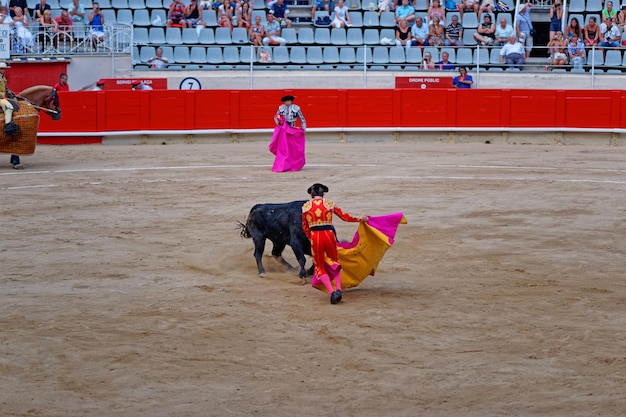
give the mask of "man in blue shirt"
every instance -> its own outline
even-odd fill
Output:
[[[516,29],[517,36],[520,41],[525,47],[525,57],[528,58],[533,46],[533,42],[534,30],[530,15],[532,4],[530,3],[526,3],[521,5],[517,16]]]
[[[396,26],[400,20],[406,20],[408,25],[411,26],[415,23],[415,10],[413,6],[409,5],[409,0],[402,0],[402,5],[397,8],[395,14]]]
[[[288,16],[290,12],[286,5],[284,4],[284,0],[277,0],[277,2],[273,4],[270,8],[270,13],[274,15],[275,19],[280,23],[281,27],[286,27],[291,28],[292,23]]]
[[[441,61],[437,62],[435,68],[437,70],[454,70],[454,63],[450,62],[449,59],[449,53],[447,52],[442,52],[441,55]]]
[[[453,86],[456,88],[470,89],[473,82],[471,75],[467,74],[467,69],[464,67],[459,67],[459,76],[453,78]]]

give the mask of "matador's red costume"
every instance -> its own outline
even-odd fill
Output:
[[[357,222],[361,221],[361,217],[356,217],[344,212],[331,201],[319,196],[315,196],[311,201],[306,202],[303,206],[302,225],[305,233],[311,242],[312,255],[316,274],[319,278],[327,273],[324,266],[326,256],[334,265],[338,264],[337,243],[334,228],[332,224],[332,218],[334,213],[343,220],[349,222]],[[340,289],[340,283],[336,283]]]

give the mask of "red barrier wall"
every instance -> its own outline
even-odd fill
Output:
[[[296,95],[296,103],[301,106],[309,127],[477,127],[614,128],[626,128],[626,91],[586,90],[471,90],[367,89],[363,90],[308,90],[286,91],[264,90],[181,90],[74,92],[60,93],[62,117],[57,123],[45,116],[41,117],[40,132],[96,132],[138,130],[250,129],[273,128],[272,116],[278,107],[282,94]],[[55,141],[47,138],[48,143]]]

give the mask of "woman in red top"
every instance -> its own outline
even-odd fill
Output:
[[[303,206],[302,225],[305,233],[311,242],[312,255],[315,269],[315,273],[331,295],[330,299],[331,305],[342,301],[342,293],[340,273],[335,280],[336,290],[334,290],[330,278],[325,269],[325,263],[327,259],[331,262],[331,266],[340,268],[338,260],[336,236],[332,222],[333,212],[344,221],[351,222],[367,221],[367,216],[356,217],[344,212],[330,200],[324,199],[324,193],[328,192],[328,187],[317,182],[307,189],[313,200],[306,202]]]

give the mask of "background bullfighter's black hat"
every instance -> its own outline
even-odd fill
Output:
[[[329,191],[328,187],[320,183],[315,183],[307,189],[307,193],[310,194],[314,192],[315,191],[321,191],[325,193]]]
[[[286,95],[281,98],[281,102],[289,101],[293,101],[295,98],[294,96],[290,95]]]

